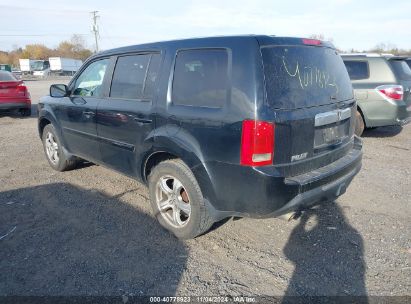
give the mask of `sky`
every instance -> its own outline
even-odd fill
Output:
[[[195,37],[247,34],[263,34],[281,36],[307,37],[313,34],[321,34],[326,38],[331,38],[336,46],[343,50],[357,49],[364,50],[371,48],[380,43],[390,44],[400,48],[411,49],[411,0],[382,1],[378,0],[313,0],[309,1],[243,0],[210,1],[182,0],[161,1],[155,0],[88,0],[52,0],[0,0],[0,50],[10,51],[15,47],[23,47],[27,44],[40,43],[52,48],[57,46],[60,41],[69,39],[74,34],[81,34],[90,49],[94,49],[94,37],[91,31],[92,18],[90,12],[95,10],[99,11],[98,23],[100,32],[99,43],[102,50],[121,46],[166,40]]]

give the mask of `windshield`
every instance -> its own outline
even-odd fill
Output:
[[[407,63],[406,64],[405,60],[390,60],[391,67],[392,67],[396,75],[402,80],[410,80],[411,78],[411,70]]]
[[[0,71],[0,81],[17,81],[17,80],[10,72],[4,71]]]
[[[44,61],[34,61],[31,65],[33,71],[42,71],[48,68],[48,64]]]
[[[351,83],[346,69],[341,58],[335,50],[323,47],[301,46],[275,46],[271,47],[262,48],[267,96],[268,103],[275,108],[280,108],[287,109],[309,107],[332,103],[346,100],[354,98]]]

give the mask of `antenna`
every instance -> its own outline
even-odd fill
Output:
[[[89,13],[93,14],[92,15],[93,22],[92,27],[92,32],[93,32],[95,37],[95,41],[96,53],[99,51],[98,43],[99,33],[99,29],[97,23],[97,19],[101,16],[97,15],[98,11],[93,11]]]

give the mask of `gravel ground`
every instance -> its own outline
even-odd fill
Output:
[[[400,128],[390,127],[365,131],[363,168],[345,194],[336,201],[305,213],[297,220],[270,219],[262,220],[247,219],[231,220],[215,225],[213,230],[205,235],[189,241],[179,241],[159,226],[150,213],[147,190],[144,185],[100,166],[86,164],[77,170],[61,173],[52,170],[46,160],[37,134],[36,119],[3,114],[0,121],[0,295],[277,295],[411,295],[411,214],[410,210],[411,194],[411,127]],[[40,95],[47,94],[50,81],[27,81],[34,103]]]

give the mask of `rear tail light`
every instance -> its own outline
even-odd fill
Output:
[[[303,38],[302,41],[303,44],[310,45],[317,45],[317,46],[322,44],[321,40],[315,39],[313,39]]]
[[[381,85],[376,88],[376,91],[382,96],[386,99],[391,100],[398,101],[402,101],[404,92],[403,87],[400,85]]]
[[[28,94],[27,87],[23,84],[19,84],[17,87],[17,95],[23,96],[27,96]]]
[[[242,124],[242,131],[240,164],[244,166],[260,166],[272,164],[274,155],[275,135],[275,125],[269,122],[253,120],[244,120]]]

